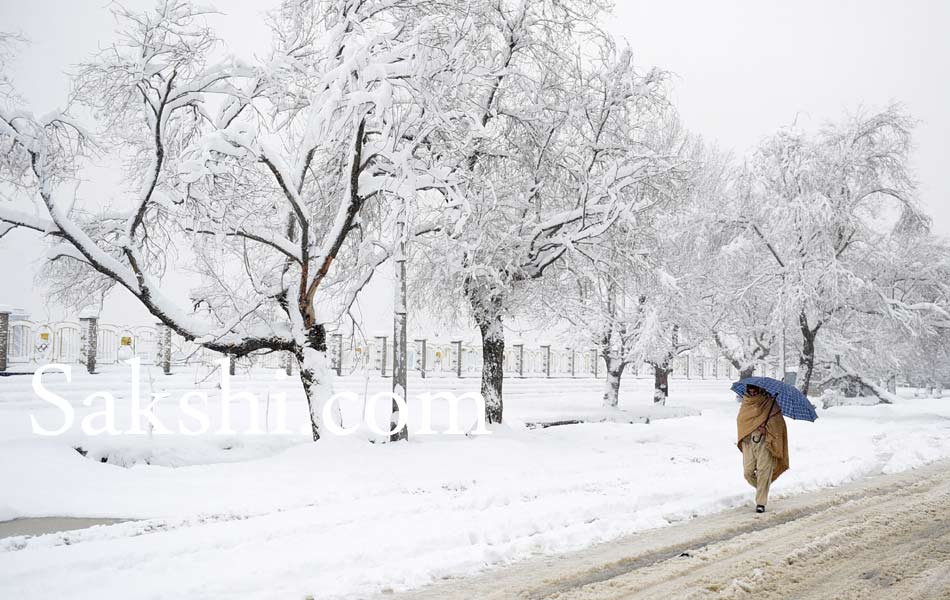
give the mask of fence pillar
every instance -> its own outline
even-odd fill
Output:
[[[81,331],[81,354],[89,374],[95,373],[98,344],[98,317],[80,317]]]
[[[513,346],[517,354],[517,362],[516,360],[518,376],[523,378],[524,356],[524,344],[516,344]]]
[[[7,311],[0,311],[0,372],[6,371],[7,365],[9,346],[9,317],[11,313]]]
[[[331,335],[335,343],[334,352],[334,368],[338,377],[342,375],[342,334],[336,333]]]
[[[571,348],[570,351],[570,374],[573,379],[575,376],[575,363],[576,353],[575,349]]]
[[[452,344],[454,348],[454,352],[456,357],[456,374],[458,378],[462,378],[462,341],[453,341]]]
[[[418,357],[417,362],[421,377],[424,379],[426,378],[427,346],[427,339],[417,339],[413,341],[417,344]]]
[[[797,375],[797,367],[786,367],[786,371],[783,378],[783,382],[788,385],[792,386],[796,385]]]
[[[887,391],[893,394],[897,394],[897,379],[895,374],[890,374],[886,382],[886,387]]]
[[[541,348],[543,352],[544,359],[543,362],[544,370],[546,378],[550,378],[551,366],[551,345],[542,345]]]
[[[157,363],[162,366],[163,373],[167,375],[171,374],[171,329],[161,322],[157,323],[158,331],[157,335],[158,341],[158,350]]]
[[[380,345],[380,350],[379,348],[381,362],[380,366],[380,370],[381,376],[386,377],[386,367],[388,355],[387,340],[387,336],[375,336],[375,338]]]

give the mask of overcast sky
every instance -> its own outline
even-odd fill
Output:
[[[625,38],[642,64],[661,66],[675,73],[675,100],[687,127],[742,155],[777,127],[794,122],[812,127],[863,107],[874,110],[892,101],[901,102],[920,123],[915,133],[914,167],[920,184],[919,197],[933,217],[936,231],[950,236],[950,82],[950,5],[946,0],[881,1],[877,0],[750,0],[666,1],[620,0],[608,27],[616,36]]]
[[[914,158],[921,200],[933,217],[936,231],[950,236],[950,177],[945,176],[950,150],[950,2],[939,0],[894,1],[868,0],[743,0],[619,0],[607,28],[630,44],[640,65],[657,65],[674,73],[674,99],[688,128],[742,156],[763,137],[794,120],[808,128],[862,107],[874,109],[899,100],[920,123],[915,136],[917,148]],[[67,91],[69,66],[112,42],[114,22],[105,0],[3,0],[0,4],[0,29],[20,32],[31,41],[11,71],[18,88],[38,113],[62,105]],[[33,288],[33,274],[40,255],[28,234],[18,232],[0,241],[0,303],[33,308],[37,318],[44,318],[41,297]],[[230,0],[214,4],[227,15],[215,19],[220,34],[242,57],[266,50],[267,34],[258,15],[274,1]],[[115,311],[131,310],[132,302],[115,301]],[[130,7],[149,6],[153,3],[136,0],[122,3]]]

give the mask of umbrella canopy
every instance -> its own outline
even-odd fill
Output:
[[[803,393],[795,387],[772,378],[764,377],[749,377],[734,383],[730,389],[740,396],[745,396],[747,386],[752,385],[762,389],[775,398],[784,416],[799,420],[815,421],[818,417],[813,405],[807,399]]]

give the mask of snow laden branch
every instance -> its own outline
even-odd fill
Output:
[[[850,363],[869,368],[874,361],[861,350],[869,345],[858,341],[870,327],[882,333],[896,327],[911,337],[929,331],[921,312],[911,308],[938,297],[923,285],[918,288],[897,281],[905,279],[910,258],[914,248],[927,243],[927,218],[921,213],[908,167],[913,121],[897,106],[889,106],[878,112],[852,115],[811,135],[796,128],[785,128],[761,143],[747,169],[740,175],[732,210],[722,211],[733,216],[732,228],[740,239],[731,245],[737,254],[762,255],[766,261],[757,263],[753,277],[767,282],[776,306],[781,308],[782,320],[771,329],[797,331],[799,355],[798,386],[807,393],[817,364],[821,344],[826,344],[825,353],[850,355]]]
[[[28,229],[55,240],[53,277],[81,288],[90,271],[125,289],[177,334],[213,350],[237,356],[259,351],[288,351],[300,362],[302,383],[309,399],[314,440],[324,431],[323,407],[331,392],[326,356],[327,325],[345,312],[388,253],[381,253],[380,218],[389,200],[414,197],[424,190],[451,197],[451,170],[437,160],[426,141],[450,120],[434,89],[457,71],[452,65],[454,40],[441,35],[462,12],[442,11],[424,2],[348,1],[283,2],[267,19],[274,38],[270,55],[252,65],[221,57],[220,44],[200,10],[184,0],[162,0],[149,12],[115,9],[122,41],[80,65],[70,103],[92,118],[88,129],[66,112],[38,118],[22,108],[0,110],[0,147],[7,149],[0,163],[3,177],[15,185],[19,202],[34,202],[34,211],[0,207],[0,236],[15,228]],[[96,158],[123,164],[128,185],[117,193],[116,207],[99,198],[85,200],[76,173]],[[187,299],[176,298],[162,288],[165,276],[194,282]]]
[[[208,348],[238,354],[275,346],[287,348],[290,344],[274,335],[259,337],[233,327],[221,328],[184,313],[159,291],[160,286],[144,266],[148,262],[147,231],[141,224],[157,190],[165,156],[164,128],[179,110],[226,75],[209,76],[190,67],[201,60],[213,41],[204,29],[188,30],[193,17],[184,3],[163,3],[155,14],[135,19],[125,12],[118,13],[130,23],[129,38],[142,40],[137,51],[117,47],[103,53],[100,61],[82,66],[77,84],[76,100],[108,115],[107,126],[117,126],[133,112],[141,113],[148,136],[149,167],[145,172],[141,190],[132,195],[133,210],[123,227],[111,220],[108,228],[95,228],[95,239],[77,217],[73,178],[91,145],[103,145],[93,141],[95,134],[83,128],[64,112],[37,118],[25,110],[0,112],[0,135],[13,157],[3,165],[8,176],[14,177],[26,196],[36,198],[39,217],[28,218],[6,209],[0,212],[0,220],[11,226],[26,227],[52,235],[71,245],[85,263],[131,292],[157,317],[188,339],[204,339]]]
[[[431,208],[426,227],[416,243],[427,248],[425,258],[437,256],[455,266],[450,270],[439,264],[426,265],[425,272],[438,289],[455,289],[467,302],[465,308],[481,331],[483,352],[482,391],[491,423],[503,420],[504,313],[553,267],[571,254],[589,252],[617,222],[669,202],[668,187],[681,166],[676,146],[669,143],[665,130],[672,113],[666,100],[663,72],[639,73],[633,65],[630,51],[621,51],[595,26],[598,6],[546,1],[528,3],[500,3],[487,21],[477,23],[478,43],[468,46],[470,54],[462,56],[474,65],[464,84],[444,91],[460,106],[472,108],[458,117],[461,126],[444,132],[432,142],[453,158],[452,172],[459,180],[454,196]],[[454,299],[426,297],[425,304],[450,313],[458,310]],[[595,61],[583,56],[581,40],[593,42]]]

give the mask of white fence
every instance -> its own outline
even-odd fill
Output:
[[[52,362],[73,363],[82,361],[82,339],[81,324],[74,322],[39,323],[28,320],[11,320],[9,324],[9,338],[7,356],[7,364],[22,364],[26,363],[41,364]],[[117,363],[124,355],[120,349],[127,347],[129,356],[139,356],[146,362],[154,362],[156,354],[155,339],[155,329],[151,327],[125,327],[109,325],[99,325],[97,335],[97,362],[101,364]]]
[[[82,324],[74,322],[43,323],[13,318],[9,323],[7,362],[9,366],[46,364],[50,362],[77,363],[84,361]],[[593,349],[575,349],[546,346],[530,347],[516,342],[506,344],[504,367],[506,376],[532,378],[555,377],[605,377],[605,364]],[[409,342],[408,363],[411,369],[430,377],[478,377],[482,366],[481,346],[467,342],[430,339]],[[99,324],[97,328],[96,364],[100,365],[115,364],[135,356],[145,364],[160,363],[160,327]],[[332,366],[343,374],[370,372],[384,376],[391,375],[393,366],[392,340],[384,336],[363,340],[332,333],[327,336]],[[725,358],[695,352],[674,359],[671,377],[675,379],[737,379],[739,373]],[[224,355],[203,348],[171,334],[171,367],[191,364],[210,364]],[[292,369],[294,362],[287,353],[261,353],[239,359],[236,365]],[[645,365],[630,365],[624,373],[629,377],[653,378],[653,367]],[[780,376],[776,365],[759,367],[756,374]]]

